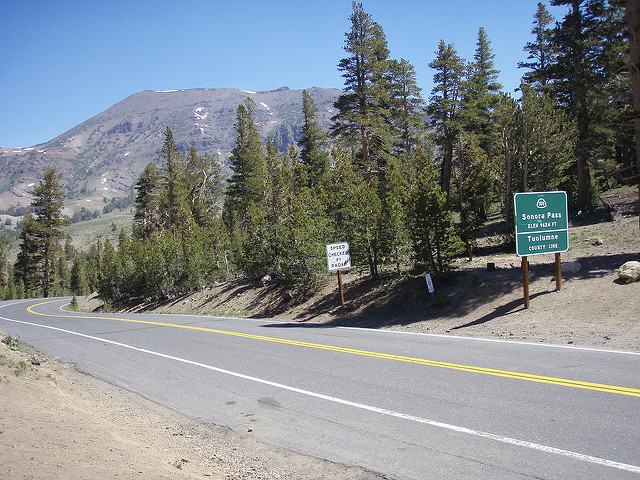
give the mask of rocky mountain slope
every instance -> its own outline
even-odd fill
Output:
[[[150,162],[158,161],[166,127],[170,127],[181,151],[188,151],[193,145],[201,155],[207,152],[215,156],[223,165],[227,163],[235,138],[236,107],[248,97],[254,99],[261,135],[265,138],[269,136],[278,138],[284,148],[299,139],[302,120],[302,91],[285,87],[271,91],[250,92],[230,88],[159,91],[145,91],[132,95],[99,114],[46,143],[23,149],[0,148],[0,208],[16,205],[26,206],[32,201],[27,194],[41,178],[49,163],[55,164],[62,173],[69,201],[68,214],[82,206],[90,210],[102,209],[103,200],[126,195],[130,193],[144,167]],[[318,108],[318,115],[323,127],[328,128],[333,111],[333,104],[341,90],[312,88],[307,90]]]

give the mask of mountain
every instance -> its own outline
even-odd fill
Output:
[[[90,210],[101,210],[104,202],[114,197],[121,197],[130,194],[143,168],[150,162],[159,162],[166,126],[170,127],[180,150],[186,152],[193,146],[202,155],[207,152],[217,158],[222,165],[227,165],[235,140],[236,107],[250,97],[256,103],[256,116],[263,139],[270,136],[278,139],[284,148],[300,139],[302,119],[302,91],[284,87],[276,90],[253,92],[228,88],[157,91],[145,91],[132,95],[99,114],[46,143],[23,149],[0,149],[0,209],[12,205],[27,206],[32,201],[28,194],[39,181],[50,162],[62,173],[68,199],[66,213],[77,211],[83,206]],[[342,91],[335,89],[314,88],[306,89],[314,100],[321,125],[328,130],[334,110],[333,104]]]

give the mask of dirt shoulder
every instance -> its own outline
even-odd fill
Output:
[[[82,374],[70,366],[34,353],[22,346],[11,348],[4,342],[0,344],[0,478],[7,479],[146,479],[162,480],[179,479],[320,479],[324,478],[368,480],[382,478],[358,468],[350,468],[271,446],[223,427],[198,423],[132,394]],[[7,341],[6,336],[0,332],[0,339]]]

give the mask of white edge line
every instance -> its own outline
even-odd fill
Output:
[[[377,330],[381,332],[395,333],[409,335],[421,335],[442,338],[453,338],[463,340],[468,340],[486,342],[492,342],[505,343],[517,345],[538,346],[540,347],[566,349],[571,350],[583,350],[600,353],[609,353],[631,355],[640,355],[640,352],[625,350],[616,350],[591,347],[583,347],[579,346],[537,342],[532,342],[513,340],[499,339],[476,337],[470,337],[458,335],[439,334],[420,332],[416,332],[395,330],[383,329],[385,330]],[[363,329],[360,327],[342,327],[345,328],[358,328]]]
[[[190,360],[110,340],[52,326],[39,324],[0,317],[2,319],[11,322],[53,330],[105,343],[202,368],[254,382],[308,396],[331,402],[397,418],[427,425],[498,442],[562,456],[602,466],[610,467],[635,473],[640,473],[640,466],[633,465],[544,445],[527,441],[481,431],[415,416],[347,400],[255,377]]]

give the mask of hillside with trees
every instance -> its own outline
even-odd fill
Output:
[[[619,0],[553,0],[551,5],[567,7],[566,16],[554,20],[542,2],[533,13],[532,40],[524,46],[523,79],[517,96],[501,90],[490,39],[483,27],[479,27],[473,59],[461,59],[453,45],[441,40],[429,62],[435,85],[425,98],[417,85],[414,67],[406,59],[392,59],[383,27],[355,1],[344,43],[345,57],[337,62],[345,84],[336,102],[329,129],[323,128],[316,104],[307,90],[301,94],[300,142],[283,145],[275,134],[262,140],[258,108],[250,93],[235,111],[233,143],[228,162],[228,179],[214,155],[198,152],[195,146],[181,152],[179,134],[166,125],[162,150],[146,167],[135,184],[133,233],[121,232],[117,243],[99,242],[83,252],[74,248],[72,240],[61,246],[61,206],[55,169],[46,170],[45,181],[33,190],[35,219],[28,214],[23,224],[18,262],[9,266],[3,250],[4,298],[98,292],[108,303],[135,298],[169,299],[217,282],[243,277],[260,278],[267,275],[306,289],[318,287],[326,277],[325,244],[337,241],[349,241],[353,264],[363,267],[374,280],[383,274],[428,273],[441,277],[451,270],[453,259],[475,243],[478,233],[492,215],[497,214],[512,225],[514,192],[562,190],[568,193],[570,211],[577,216],[596,209],[603,191],[623,184],[637,184],[640,176],[634,113],[640,93],[631,86],[638,82],[638,11]],[[512,228],[502,231],[505,244],[512,241]],[[50,203],[42,203],[48,190]]]

